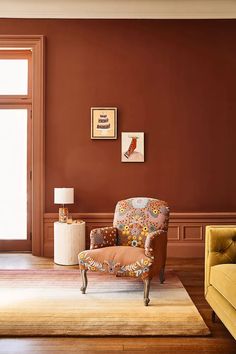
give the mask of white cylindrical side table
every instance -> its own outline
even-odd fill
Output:
[[[83,221],[79,223],[66,224],[66,223],[54,222],[54,263],[61,265],[74,265],[78,264],[78,255],[81,251],[85,250],[85,222]]]

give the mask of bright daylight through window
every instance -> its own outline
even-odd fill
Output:
[[[0,211],[1,220],[0,225],[0,239],[27,239],[27,109],[0,109],[0,123],[1,121],[0,138],[1,164],[2,165],[0,176],[0,194],[1,196]]]
[[[28,91],[28,60],[24,59],[0,59],[0,95],[27,95]]]
[[[28,111],[27,107],[17,104],[13,101],[15,97],[24,96],[28,94],[28,59],[0,58],[0,97],[1,101],[0,108],[0,140],[1,162],[0,185],[0,194],[1,198],[0,209],[0,240],[27,240],[27,141]],[[4,103],[4,97],[11,101]]]

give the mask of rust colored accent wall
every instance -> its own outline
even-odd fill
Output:
[[[74,186],[76,190],[76,204],[70,208],[75,212],[112,212],[117,200],[133,196],[149,196],[158,197],[167,201],[175,212],[235,211],[236,207],[236,166],[235,162],[236,142],[236,64],[236,20],[33,20],[1,19],[0,24],[0,34],[42,34],[46,36],[46,200],[45,212],[56,212],[58,207],[53,204],[53,188],[61,186]],[[98,141],[90,140],[90,110],[91,106],[114,106],[118,108],[118,139],[111,141]],[[145,131],[145,163],[129,164],[120,162],[120,131]]]

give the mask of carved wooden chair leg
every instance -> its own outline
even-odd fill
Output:
[[[144,279],[144,305],[147,306],[148,306],[148,305],[150,301],[149,296],[150,284],[151,280],[148,278],[146,279]]]
[[[160,283],[163,284],[165,280],[165,273],[164,275],[165,271],[165,267],[163,267],[165,266],[161,267],[159,274]]]
[[[87,278],[87,270],[81,270],[82,282],[83,285],[82,286],[80,289],[83,295],[84,294],[85,294],[87,286],[88,281]]]

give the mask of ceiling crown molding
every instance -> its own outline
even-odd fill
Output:
[[[0,18],[53,18],[84,19],[224,19],[231,19],[236,18],[236,0],[0,0]]]

